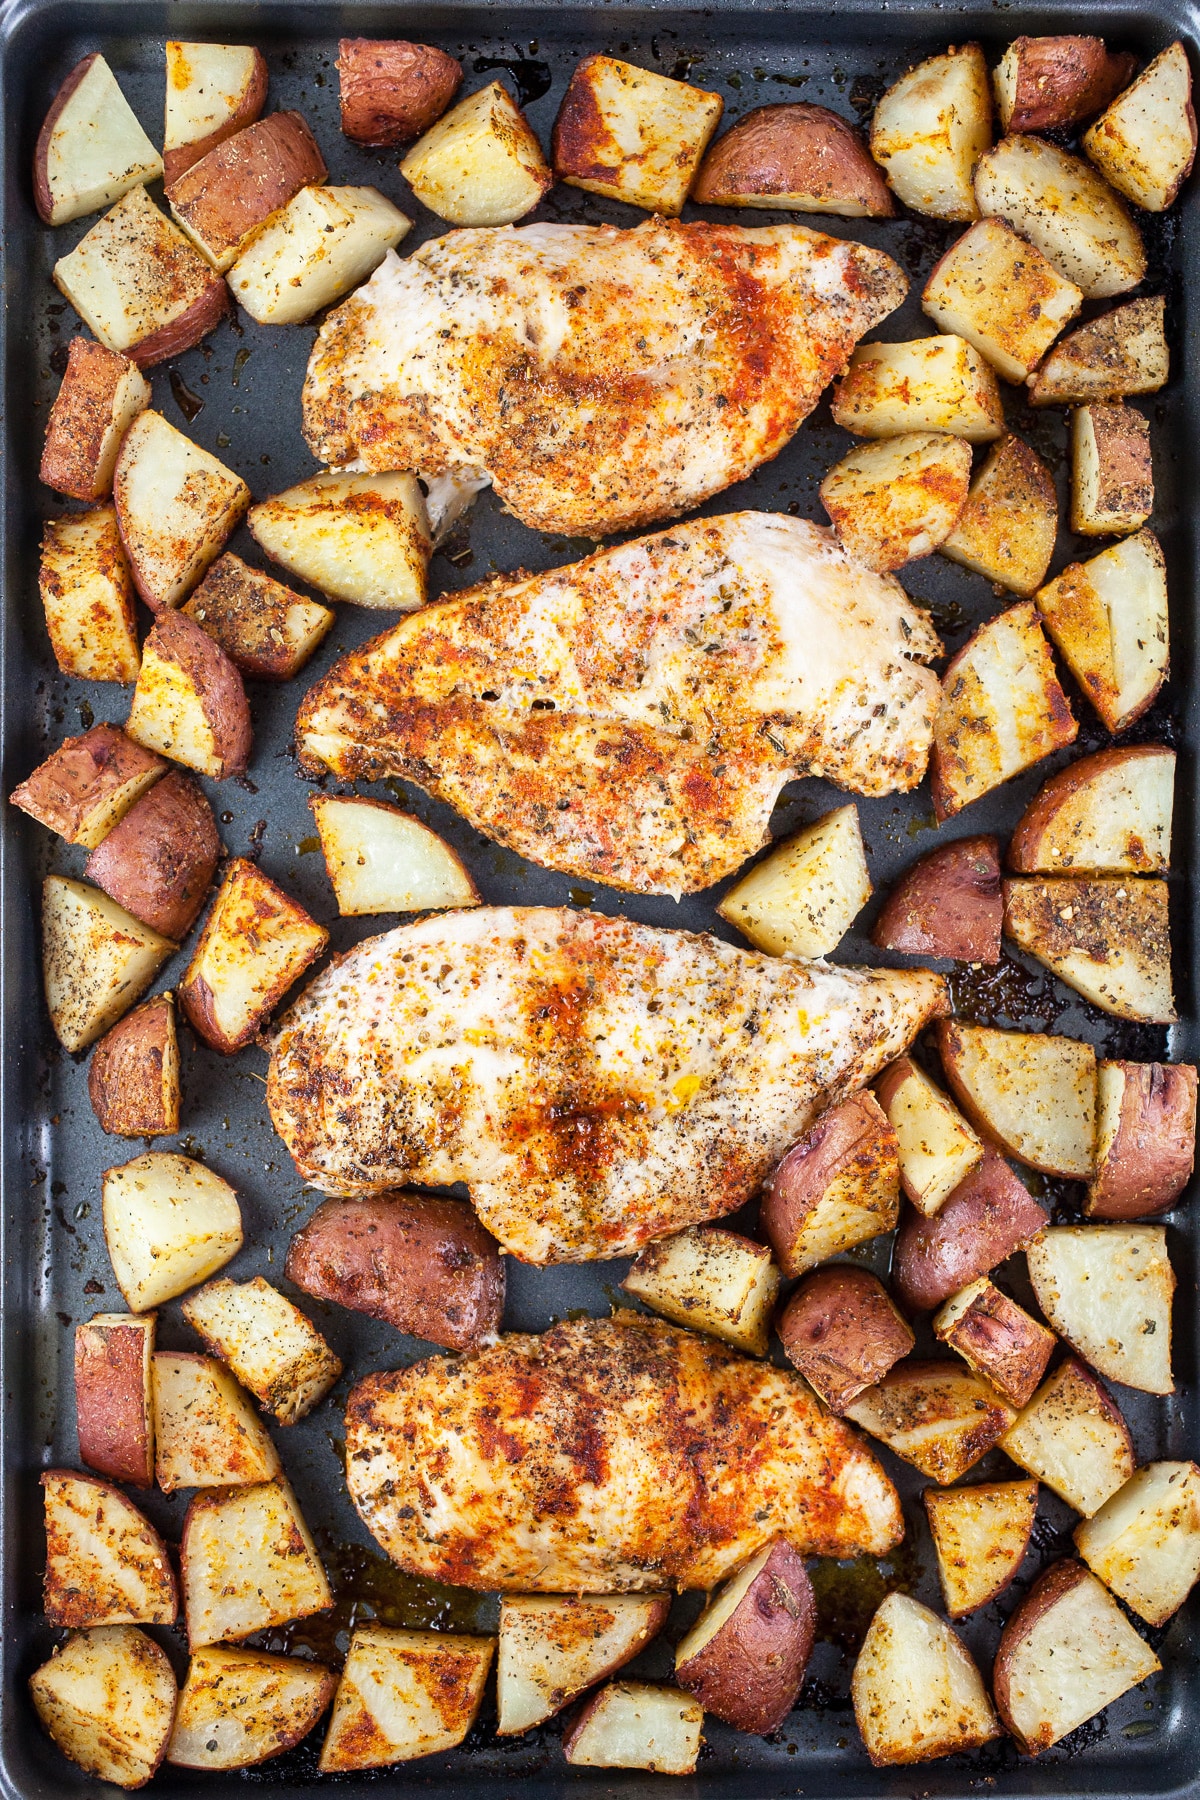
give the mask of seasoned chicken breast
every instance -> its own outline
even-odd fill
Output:
[[[306,695],[295,733],[304,764],[353,780],[403,776],[452,804],[488,835],[543,865],[638,892],[675,894],[706,887],[732,872],[765,843],[771,810],[782,786],[795,775],[820,775],[856,793],[875,795],[913,788],[925,773],[939,693],[937,677],[921,663],[942,650],[928,617],[894,581],[850,560],[827,529],[787,516],[748,512],[690,522],[536,577],[505,577],[421,611],[341,661]]]
[[[304,391],[304,435],[321,462],[437,474],[465,466],[485,470],[513,514],[536,529],[598,537],[681,514],[777,455],[848,360],[859,338],[900,304],[908,286],[898,266],[882,252],[791,225],[752,227],[652,219],[632,228],[545,224],[453,231],[401,259],[391,252],[366,285],[327,317],[312,351]]]
[[[464,1181],[480,1219],[505,1248],[526,1261],[543,1264],[616,1257],[657,1236],[731,1211],[755,1193],[767,1173],[823,1107],[866,1083],[945,1007],[944,980],[926,971],[855,970],[758,955],[709,938],[571,910],[540,908],[482,908],[423,919],[362,943],[318,976],[280,1021],[272,1046],[267,1094],[271,1116],[304,1179],[330,1194],[371,1194],[411,1182],[435,1186]]]
[[[432,1357],[405,1370],[369,1375],[350,1394],[346,1416],[345,1463],[350,1494],[367,1527],[390,1557],[406,1571],[441,1581],[497,1591],[610,1592],[667,1587],[710,1589],[775,1535],[785,1535],[800,1552],[842,1557],[884,1553],[902,1538],[905,1526],[893,1484],[852,1429],[826,1412],[800,1378],[660,1321],[624,1312],[614,1318],[561,1324],[541,1336],[512,1335],[468,1358]]]

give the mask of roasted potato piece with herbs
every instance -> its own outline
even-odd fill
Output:
[[[248,125],[213,148],[166,187],[166,196],[176,222],[212,267],[224,275],[258,231],[302,189],[325,181],[328,172],[321,151],[305,119],[297,112],[277,112]]]
[[[260,1275],[240,1284],[228,1279],[211,1281],[183,1301],[183,1315],[210,1350],[228,1366],[235,1377],[283,1425],[295,1424],[321,1401],[342,1371],[342,1363],[307,1316]]]
[[[885,438],[916,431],[938,431],[976,443],[998,439],[1005,430],[1003,408],[995,372],[974,347],[956,335],[923,338],[903,343],[872,343],[858,346],[834,391],[831,406],[835,422],[858,437]]]
[[[1034,245],[1088,300],[1109,297],[1136,287],[1146,275],[1147,261],[1140,233],[1124,203],[1087,163],[1038,137],[1017,135],[1007,137],[981,158],[975,173],[975,189],[980,212],[986,217],[1001,217]]]
[[[42,965],[47,1006],[55,1033],[66,1050],[83,1050],[105,1033],[141,996],[176,945],[144,925],[100,890],[85,883],[52,875],[42,885]]]
[[[1125,535],[1144,525],[1154,508],[1154,484],[1148,420],[1135,409],[1119,403],[1089,403],[1074,410],[1072,421],[1071,529],[1080,535],[1101,536]]]
[[[174,1575],[163,1540],[139,1510],[113,1483],[69,1470],[54,1469],[42,1474],[47,1549],[42,1606],[49,1623],[74,1630],[109,1624],[174,1624],[178,1610],[178,1594]]]
[[[1137,59],[1129,52],[1110,52],[1101,37],[1067,36],[1021,37],[1011,43],[992,75],[1000,124],[1005,132],[1017,133],[1065,130],[1095,115],[1133,76]]]
[[[967,502],[948,538],[939,547],[942,555],[1022,597],[1032,596],[1045,578],[1054,550],[1058,521],[1058,508],[1054,480],[1042,460],[1020,439],[1009,433],[993,447],[971,485]]]
[[[939,1053],[947,1080],[962,1109],[975,1128],[1002,1151],[1044,1173],[1079,1179],[1089,1177],[1094,1167],[1096,1128],[1096,1053],[1091,1045],[1065,1036],[994,1029],[956,1019],[942,1019],[937,1026]]]
[[[116,513],[110,504],[47,522],[43,533],[38,581],[47,630],[58,667],[65,674],[91,680],[130,683],[136,681],[140,665],[133,581],[120,536]]]
[[[419,200],[439,217],[456,226],[497,226],[514,222],[533,209],[555,180],[527,118],[500,82],[496,81],[458,102],[418,140],[399,166]]]
[[[122,439],[136,416],[151,403],[151,386],[132,360],[91,340],[75,336],[69,346],[67,366],[47,424],[39,475],[42,482],[60,493],[84,501],[104,500],[112,492],[113,476]]]
[[[1005,934],[1091,1003],[1118,1017],[1149,1023],[1173,1023],[1176,1017],[1172,985],[1167,885],[1164,881],[1113,876],[1075,880],[1029,877],[1005,881]]]
[[[898,1145],[900,1178],[905,1195],[921,1214],[934,1216],[957,1187],[982,1162],[985,1146],[950,1101],[913,1060],[906,1056],[891,1064],[875,1084],[878,1099],[895,1133]]]
[[[851,1691],[856,1721],[872,1764],[881,1767],[921,1762],[980,1747],[1001,1734],[986,1688],[971,1655],[956,1633],[926,1606],[907,1595],[895,1591],[887,1596],[875,1613],[855,1663]]]
[[[406,473],[348,474],[334,472],[319,475],[251,508],[247,522],[257,542],[269,556],[334,599],[377,608],[409,610],[425,603],[427,566],[432,547],[424,499],[415,476]]]
[[[1085,135],[1082,143],[1087,155],[1115,189],[1146,211],[1163,212],[1172,204],[1195,163],[1197,127],[1192,101],[1192,81],[1187,51],[1178,40],[1160,53],[1114,101]]]
[[[1004,1403],[989,1385],[957,1362],[908,1360],[896,1364],[881,1380],[844,1407],[844,1416],[941,1486],[958,1480],[997,1444],[1017,1418],[1016,1410]]]
[[[137,119],[103,56],[94,52],[77,63],[59,87],[41,127],[35,147],[33,179],[34,201],[43,223],[57,226],[112,204],[134,187],[162,176],[164,164]]]
[[[1028,1273],[1040,1308],[1054,1329],[1099,1373],[1132,1388],[1158,1395],[1175,1392],[1171,1364],[1171,1310],[1176,1281],[1167,1251],[1165,1228],[1160,1225],[1116,1223],[1052,1228],[1027,1250]]]
[[[30,1693],[40,1720],[59,1749],[86,1773],[128,1790],[144,1786],[160,1766],[170,1737],[176,1701],[176,1678],[165,1652],[143,1632],[134,1626],[111,1626],[73,1634],[30,1678]]]
[[[153,1357],[152,1374],[156,1431],[155,1478],[160,1489],[167,1494],[181,1488],[213,1488],[250,1485],[271,1480],[280,1473],[280,1458],[250,1399],[223,1364],[207,1355],[158,1351]]]
[[[1160,745],[1127,745],[1095,753],[1071,764],[1050,778],[1026,809],[1008,846],[1008,865],[1017,872],[1073,875],[1165,873],[1170,863],[1176,752]]]
[[[716,910],[762,951],[812,958],[824,956],[834,950],[872,893],[856,806],[852,803],[832,811],[779,844],[726,894]]]
[[[479,892],[460,857],[443,839],[407,812],[388,803],[360,797],[316,795],[310,800],[328,873],[336,895],[339,913],[345,916],[390,912],[470,907],[480,904]]]
[[[696,203],[775,209],[852,217],[891,218],[896,210],[889,190],[858,133],[845,120],[825,107],[800,102],[754,108],[708,149],[690,196]]]
[[[1056,674],[1035,604],[1025,601],[985,622],[951,660],[943,677],[941,703],[933,726],[932,781],[934,814],[940,822],[1051,753],[1073,742],[1079,730]]]
[[[144,924],[177,941],[186,936],[206,900],[222,848],[212,810],[197,782],[175,769],[141,796],[89,857],[84,873]]]
[[[721,96],[605,55],[590,55],[576,65],[555,121],[552,143],[553,172],[567,184],[668,215],[679,215],[724,108]]]
[[[216,146],[258,119],[267,96],[268,70],[261,52],[249,46],[170,41],[165,45],[167,74],[163,150],[165,180],[169,185]]]
[[[253,679],[279,681],[292,679],[312,656],[334,624],[336,615],[330,608],[302,596],[228,552],[217,559],[181,610],[205,629],[242,673]]]
[[[1200,1575],[1200,1469],[1194,1462],[1158,1461],[1141,1468],[1092,1518],[1075,1527],[1074,1540],[1082,1558],[1105,1585],[1151,1626],[1162,1626],[1183,1604]]]
[[[676,1688],[631,1681],[610,1682],[589,1699],[563,1738],[563,1753],[568,1764],[593,1767],[646,1769],[657,1773],[682,1775],[694,1773],[702,1739],[703,1710],[700,1703]]]
[[[132,1313],[146,1312],[208,1278],[235,1255],[244,1242],[240,1209],[234,1189],[211,1169],[193,1159],[169,1152],[148,1152],[123,1165],[106,1170],[103,1177],[103,1220],[106,1245],[120,1291]]]
[[[497,1661],[498,1736],[527,1731],[558,1712],[595,1683],[615,1673],[643,1649],[661,1630],[671,1606],[667,1595],[561,1596],[506,1596],[501,1596]]]
[[[865,1269],[834,1263],[810,1273],[789,1297],[777,1325],[786,1355],[831,1410],[839,1414],[866,1389],[878,1383],[899,1360],[911,1353],[916,1339],[877,1277]]]
[[[182,1525],[181,1574],[189,1649],[193,1652],[213,1644],[237,1640],[325,1610],[334,1598],[310,1533],[288,1482],[282,1476],[259,1484],[202,1491],[192,1499]]]
[[[1016,1575],[1026,1553],[1037,1509],[1038,1487],[1035,1481],[1009,1481],[949,1489],[929,1488],[923,1494],[946,1610],[955,1619],[969,1615],[1001,1594]]]
[[[211,1646],[192,1655],[178,1703],[167,1758],[172,1765],[191,1768],[225,1770],[251,1767],[294,1747],[311,1731],[331,1702],[337,1683],[336,1674],[319,1663],[252,1650]]]
[[[301,324],[364,281],[411,228],[411,221],[372,186],[306,186],[260,230],[227,273],[229,291],[259,325]]]
[[[823,1113],[806,1135],[790,1150],[765,1184],[759,1223],[787,1277],[797,1276],[824,1260],[894,1228],[899,1212],[899,1162],[896,1136],[880,1106],[869,1093],[862,1092]]]
[[[106,1132],[132,1137],[175,1134],[180,1126],[180,1073],[173,993],[160,994],[133,1010],[109,1030],[93,1051],[88,1074],[88,1094],[98,1122]]]
[[[1048,1216],[997,1152],[989,1149],[978,1165],[957,1186],[933,1218],[913,1210],[904,1216],[895,1243],[892,1268],[893,1290],[901,1303],[916,1310],[931,1310],[1029,1244],[1048,1223]]]
[[[139,595],[154,612],[177,606],[198,582],[250,504],[250,488],[211,454],[190,441],[156,411],[146,410],[136,419],[124,438],[114,474],[114,501],[122,540]]]
[[[675,1649],[675,1678],[679,1687],[699,1700],[705,1710],[739,1730],[760,1734],[776,1730],[792,1709],[801,1689],[816,1636],[817,1604],[803,1561],[785,1538],[775,1538],[712,1595],[704,1611]]]
[[[1137,1219],[1166,1210],[1185,1190],[1194,1167],[1197,1105],[1197,1071],[1193,1065],[1102,1061],[1098,1068],[1097,1149],[1095,1173],[1089,1185],[1085,1211],[1090,1219]]]
[[[235,858],[230,863],[178,992],[179,1003],[193,1028],[213,1047],[229,1055],[251,1041],[294,983],[325,948],[329,933],[245,858]]]
[[[337,60],[341,130],[351,141],[368,146],[389,146],[412,141],[434,124],[450,103],[463,79],[463,64],[439,48],[407,41],[341,38]]]
[[[990,835],[962,839],[941,846],[916,863],[895,885],[871,933],[876,946],[900,952],[993,965],[999,962],[1003,906],[1001,894],[998,840]]]
[[[1000,1446],[1015,1463],[1087,1518],[1093,1514],[1131,1477],[1137,1464],[1132,1440],[1122,1415],[1103,1384],[1072,1357],[1062,1363],[1028,1403]]]
[[[945,220],[970,221],[979,216],[972,180],[976,163],[992,142],[991,92],[986,62],[979,44],[969,44],[923,62],[890,87],[876,106],[870,134],[871,155],[885,168],[890,188],[914,211]]]
[[[162,758],[131,741],[117,725],[98,723],[76,738],[68,738],[11,793],[10,802],[69,842],[93,850],[149,787],[164,775],[168,766]]]
[[[372,1624],[358,1626],[352,1634],[319,1764],[321,1773],[336,1773],[388,1765],[452,1749],[463,1741],[477,1716],[495,1648],[495,1639],[440,1632],[398,1630]]]
[[[156,1315],[97,1314],[87,1323],[76,1326],[74,1348],[75,1414],[81,1461],[101,1475],[142,1488],[154,1484],[155,1439],[151,1365],[156,1326]]]
[[[244,773],[249,760],[252,736],[249,708],[241,675],[217,643],[192,619],[170,609],[160,615],[145,642],[126,733],[138,743],[217,781]]]
[[[754,1355],[765,1356],[780,1275],[768,1248],[724,1228],[695,1226],[643,1246],[621,1285],[624,1289],[670,1320],[716,1337]]]
[[[934,552],[950,534],[967,500],[971,467],[971,445],[964,439],[933,433],[905,435],[857,446],[827,473],[818,492],[842,545],[851,556],[877,572],[886,573]]]
[[[964,337],[1010,382],[1023,383],[1069,320],[1079,312],[1083,297],[1078,287],[1062,277],[1042,253],[1001,218],[981,218],[941,256],[929,276],[922,295],[922,308],[942,331]]]
[[[1126,396],[1156,392],[1165,384],[1169,373],[1169,354],[1164,331],[1165,300],[1160,296],[1131,301],[1074,330],[1055,347],[1029,381],[1031,406],[1074,404],[1121,399]]]
[[[997,1288],[983,1276],[946,1301],[933,1320],[934,1333],[1011,1404],[1019,1409],[1029,1402],[1037,1388],[1056,1343],[1055,1336]]]
[[[1145,530],[1111,547],[1082,564],[1072,564],[1037,593],[1037,607],[1054,642],[1110,732],[1123,731],[1151,705],[1166,678],[1169,666],[1169,636],[1166,573],[1162,549],[1152,532]]]

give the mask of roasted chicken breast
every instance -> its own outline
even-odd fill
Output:
[[[533,577],[505,577],[413,614],[389,632],[344,658],[305,696],[295,733],[304,764],[350,779],[408,778],[455,806],[485,833],[540,864],[633,891],[675,894],[705,887],[731,873],[766,842],[769,817],[780,788],[792,777],[817,774],[865,796],[910,789],[925,774],[940,689],[924,661],[942,650],[929,618],[892,577],[877,575],[847,557],[829,530],[792,517],[749,512],[693,521]]]
[[[755,228],[651,219],[631,229],[563,223],[451,231],[402,259],[390,253],[370,280],[326,319],[311,355],[304,391],[304,431],[314,455],[327,464],[438,474],[464,467],[485,470],[513,514],[536,529],[597,537],[682,514],[775,456],[846,364],[859,338],[901,304],[908,283],[884,253],[789,224]]]
[[[405,1370],[370,1374],[350,1394],[346,1415],[345,1462],[350,1495],[371,1533],[401,1569],[440,1581],[499,1591],[609,1592],[666,1587],[710,1589],[773,1537],[782,1534],[801,1552],[841,1557],[886,1553],[905,1532],[899,1501],[891,1482],[852,1428],[827,1413],[799,1377],[657,1320],[624,1313],[559,1325],[541,1336],[511,1335],[467,1358],[432,1357]]]
[[[614,1258],[657,1236],[731,1211],[754,1194],[768,1172],[823,1108],[872,1079],[945,1004],[944,980],[926,971],[857,970],[764,956],[713,939],[573,910],[487,907],[426,918],[360,944],[319,976],[284,1015],[272,1043],[267,1095],[271,1116],[304,1179],[330,1194],[372,1194],[411,1182],[437,1186],[464,1181],[480,1219],[505,1248],[526,1261],[542,1264]]]

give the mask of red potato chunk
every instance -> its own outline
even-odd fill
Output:
[[[862,1092],[823,1114],[807,1135],[789,1151],[765,1187],[760,1224],[786,1276],[797,1276],[821,1261],[893,1228],[899,1213],[899,1159],[895,1133],[872,1095]]]
[[[786,1539],[775,1539],[713,1595],[708,1606],[676,1650],[675,1677],[680,1688],[696,1697],[706,1710],[742,1731],[765,1733],[775,1730],[790,1712],[801,1689],[815,1639],[817,1616],[815,1597],[802,1560]]]
[[[917,1310],[930,1310],[1028,1244],[1050,1223],[1047,1214],[997,1153],[989,1150],[977,1167],[959,1186],[932,1219],[912,1210],[903,1219],[896,1241],[892,1269],[894,1289],[900,1302]]]
[[[1085,1213],[1094,1219],[1127,1220],[1143,1218],[1166,1210],[1180,1197],[1190,1180],[1194,1164],[1197,1105],[1197,1069],[1191,1065],[1112,1061],[1100,1063],[1097,1083],[1098,1105],[1096,1171],[1089,1185]]]
[[[914,1348],[914,1334],[897,1310],[879,1279],[865,1269],[831,1264],[809,1275],[789,1298],[777,1326],[788,1358],[835,1414],[840,1412],[865,1389],[880,1381],[891,1367]]]
[[[342,134],[360,144],[388,146],[413,141],[437,121],[455,95],[463,78],[462,64],[439,48],[405,41],[344,38],[339,41],[338,67]]]
[[[208,895],[222,848],[212,809],[196,781],[177,770],[169,773],[140,798],[89,857],[84,874],[139,920],[165,936],[180,941],[192,927]]]
[[[999,963],[1003,914],[998,839],[983,834],[940,846],[908,870],[892,891],[872,930],[872,941],[882,949],[992,965]]]
[[[103,1313],[76,1327],[74,1359],[76,1418],[81,1461],[100,1474],[140,1487],[150,1487],[154,1480],[154,1429],[151,1370],[156,1318]]]

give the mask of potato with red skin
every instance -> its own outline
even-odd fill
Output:
[[[899,1214],[899,1156],[896,1135],[874,1096],[864,1091],[825,1112],[800,1142],[793,1146],[765,1185],[760,1218],[761,1230],[771,1244],[785,1276],[797,1276],[823,1260],[893,1228]]]
[[[938,1484],[947,1486],[960,1478],[995,1447],[1017,1420],[1017,1414],[988,1384],[956,1360],[921,1360],[910,1358],[898,1363],[879,1381],[847,1406],[844,1416]]]
[[[165,193],[176,221],[216,271],[225,274],[260,227],[303,188],[323,182],[329,174],[321,152],[304,116],[296,112],[277,112],[255,122],[217,145],[168,186]]]
[[[935,1217],[926,1217],[911,1209],[902,1220],[895,1242],[892,1269],[894,1291],[901,1303],[919,1311],[930,1310],[1028,1244],[1050,1222],[1047,1214],[998,1154],[989,1150],[977,1168],[958,1186]]]
[[[143,657],[126,731],[135,741],[218,781],[245,773],[253,741],[249,707],[241,674],[222,649],[192,618],[168,609],[160,614],[143,645]]]
[[[209,892],[222,848],[211,806],[195,780],[175,769],[143,795],[90,855],[84,874],[136,917],[164,935],[180,942],[191,928]]]
[[[1163,874],[1170,862],[1176,752],[1162,745],[1141,744],[1113,747],[1079,759],[1050,777],[1024,812],[1008,845],[1007,866],[1016,873],[1090,875],[1109,873]]]
[[[1197,1069],[1190,1064],[1101,1062],[1098,1072],[1098,1119],[1096,1172],[1089,1184],[1085,1212],[1091,1219],[1138,1220],[1166,1210],[1180,1197],[1189,1182],[1194,1165],[1197,1105]]]
[[[1097,114],[1131,80],[1138,61],[1130,52],[1110,52],[1101,37],[1065,36],[1021,37],[1011,43],[992,77],[1002,129],[1008,133],[1040,132],[1070,128]]]
[[[422,135],[446,110],[463,80],[463,65],[439,48],[407,41],[341,38],[337,62],[342,133],[354,142],[369,146],[389,146],[411,141]]]
[[[9,795],[12,803],[67,841],[93,850],[151,784],[165,775],[168,765],[163,758],[133,741],[116,724],[97,724],[81,735],[67,739]]]
[[[34,151],[33,184],[35,206],[43,223],[56,227],[113,203],[134,186],[160,177],[163,163],[132,110],[103,55],[92,53],[76,64],[57,89],[39,132]]]
[[[263,54],[254,47],[168,40],[165,47],[167,84],[163,142],[164,181],[169,186],[219,144],[258,119],[267,100],[268,70]]]
[[[752,109],[708,149],[690,195],[695,203],[792,210],[855,217],[890,218],[897,212],[890,191],[860,136],[848,122],[825,107],[806,103],[785,103]]]
[[[369,1198],[325,1200],[290,1244],[285,1269],[287,1279],[304,1292],[386,1322],[399,1331],[453,1350],[468,1350],[499,1331],[504,1307],[505,1275],[498,1247],[465,1202],[401,1191]]]
[[[1057,1342],[1055,1335],[994,1286],[985,1275],[946,1302],[933,1319],[934,1334],[960,1355],[969,1367],[989,1381],[1004,1398],[1019,1409],[1031,1400]]]
[[[840,1414],[864,1389],[877,1383],[898,1360],[912,1352],[915,1340],[913,1332],[896,1309],[881,1281],[866,1269],[836,1264],[822,1267],[806,1278],[790,1297],[781,1314],[777,1328],[788,1358],[835,1414]]]
[[[179,1059],[173,994],[169,992],[154,997],[119,1020],[95,1046],[88,1072],[88,1093],[97,1120],[104,1131],[130,1137],[171,1135],[178,1131],[180,1108]]]
[[[123,435],[135,416],[151,402],[151,386],[132,359],[83,337],[74,337],[69,345],[67,368],[48,420],[39,474],[40,481],[61,494],[84,501],[105,500],[112,492],[114,470]]]
[[[153,1486],[155,1449],[151,1373],[157,1315],[101,1314],[76,1327],[74,1353],[76,1423],[81,1461],[104,1476],[140,1487]]]
[[[713,1594],[706,1609],[676,1649],[675,1678],[680,1688],[698,1698],[706,1710],[739,1730],[760,1734],[774,1731],[789,1714],[800,1692],[814,1643],[817,1618],[816,1601],[803,1561],[787,1540],[778,1537]]]
[[[981,835],[942,845],[916,863],[893,888],[872,930],[872,943],[887,950],[993,965],[999,962],[1003,915],[998,838]]]

